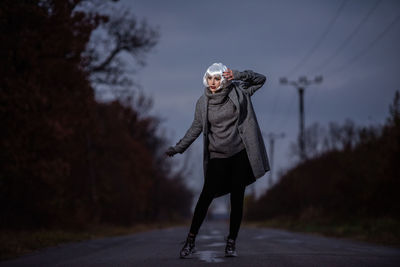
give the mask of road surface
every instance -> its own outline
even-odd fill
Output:
[[[1,262],[0,266],[97,266],[155,266],[159,267],[170,266],[252,266],[277,266],[281,267],[304,266],[320,266],[324,267],[337,266],[345,267],[350,266],[377,266],[382,267],[387,266],[400,267],[400,249],[345,240],[291,232],[273,229],[242,227],[237,240],[238,258],[224,258],[225,237],[228,229],[227,223],[216,223],[207,221],[203,225],[196,240],[197,253],[188,259],[178,259],[179,251],[186,236],[188,227],[181,227],[157,230],[120,237],[107,238],[60,245],[56,247],[48,248],[13,260]]]

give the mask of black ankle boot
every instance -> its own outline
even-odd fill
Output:
[[[195,252],[195,236],[189,234],[183,247],[180,252],[180,258],[184,258]]]
[[[234,240],[230,238],[229,239],[228,237],[227,242],[225,249],[225,257],[236,257],[237,255],[236,249],[235,246],[235,240]]]

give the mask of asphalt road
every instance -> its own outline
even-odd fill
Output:
[[[197,253],[188,259],[178,259],[179,251],[186,236],[188,227],[171,228],[162,230],[157,230],[126,236],[71,243],[41,250],[14,260],[1,262],[0,266],[156,266],[160,267],[169,266],[252,266],[277,266],[281,267],[298,266],[321,266],[325,267],[334,266],[380,266],[400,266],[400,249],[338,239],[271,229],[250,228],[242,227],[237,240],[238,258],[224,258],[225,236],[228,229],[227,223],[219,223],[205,222],[196,240]]]

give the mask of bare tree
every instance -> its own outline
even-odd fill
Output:
[[[342,147],[345,149],[350,149],[350,150],[354,147],[358,140],[357,139],[357,129],[354,123],[351,119],[346,119],[346,120],[342,128]]]
[[[313,123],[313,124],[306,128],[305,135],[305,147],[306,157],[309,158],[314,157],[320,154],[323,150],[323,141],[325,134],[326,136],[326,131],[324,127],[322,126],[317,122]]]
[[[149,26],[145,20],[138,21],[134,15],[126,8],[113,5],[108,10],[109,14],[104,14],[107,19],[101,20],[98,28],[94,31],[83,55],[85,59],[82,63],[84,68],[91,73],[91,81],[94,86],[100,93],[104,92],[112,95],[120,99],[132,96],[132,87],[140,88],[134,81],[132,75],[136,73],[138,67],[143,67],[145,64],[145,55],[157,44],[159,37],[158,29]],[[144,95],[142,91],[137,96],[141,97],[142,104]]]
[[[311,125],[305,129],[305,153],[306,159],[312,158],[317,156],[326,150],[326,146],[324,146],[324,141],[326,141],[326,129],[317,122],[315,122]],[[298,146],[298,142],[290,144],[290,148],[292,155],[300,158],[300,150]]]
[[[395,95],[393,102],[389,107],[389,110],[390,116],[388,119],[388,123],[391,125],[399,125],[400,123],[400,92],[396,90]]]
[[[324,149],[327,151],[333,150],[348,149],[352,149],[359,141],[359,134],[358,136],[359,129],[351,119],[346,119],[343,125],[337,124],[339,123],[333,122],[329,123],[329,131],[328,135],[324,138]]]
[[[335,122],[330,122],[329,125],[329,133],[325,140],[325,146],[326,150],[335,150],[340,149],[341,132],[341,128],[339,124]]]

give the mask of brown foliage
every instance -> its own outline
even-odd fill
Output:
[[[83,70],[81,57],[92,32],[104,17],[72,11],[82,1],[18,1],[4,0],[0,6],[1,29],[0,52],[2,63],[0,67],[0,115],[2,126],[0,134],[0,193],[1,227],[83,226],[93,222],[105,222],[129,224],[142,220],[168,219],[167,215],[163,216],[152,211],[162,203],[164,209],[171,211],[179,210],[179,216],[186,215],[190,207],[190,194],[184,185],[171,179],[168,164],[158,155],[163,143],[162,138],[156,136],[157,119],[149,117],[138,118],[136,111],[119,103],[99,104],[94,99],[94,93],[89,80],[89,73]],[[155,192],[177,200],[168,204],[154,198]],[[180,201],[183,196],[187,201]]]
[[[390,117],[386,125],[379,132],[374,128],[363,128],[359,130],[356,144],[351,143],[350,135],[355,135],[351,131],[347,131],[349,138],[343,140],[343,145],[341,149],[334,148],[304,162],[287,172],[276,185],[267,191],[259,200],[249,207],[247,215],[248,219],[269,219],[275,217],[295,217],[301,219],[305,217],[337,219],[390,217],[399,219],[400,213],[400,208],[398,204],[400,200],[398,192],[400,185],[400,106],[399,92],[397,92],[393,103],[390,108]],[[343,128],[349,129],[349,125],[347,121]]]

